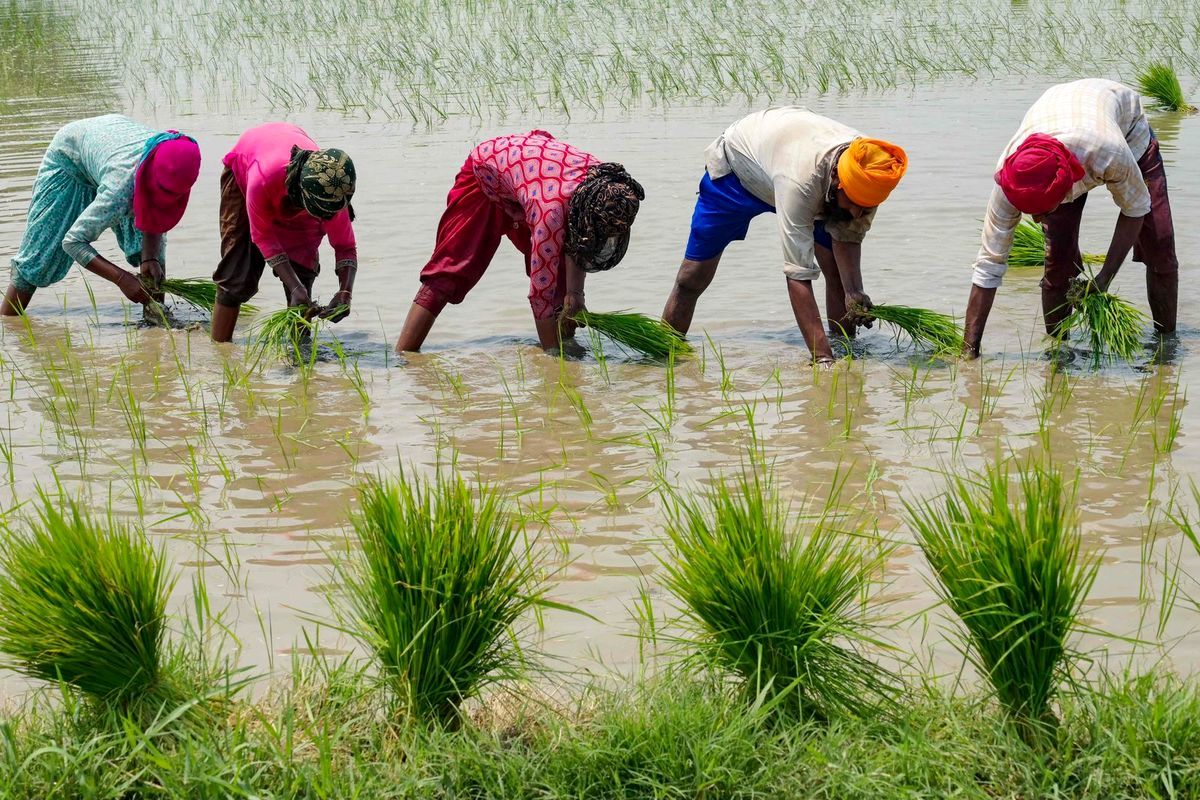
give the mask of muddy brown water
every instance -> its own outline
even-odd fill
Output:
[[[750,105],[607,113],[600,120],[536,117],[487,126],[453,120],[430,130],[335,115],[293,116],[320,142],[345,148],[358,164],[357,231],[361,263],[352,316],[333,330],[357,356],[361,387],[337,364],[321,364],[307,381],[285,367],[268,368],[237,387],[229,375],[245,367],[241,344],[217,348],[204,333],[138,329],[115,290],[75,269],[62,284],[37,294],[29,323],[3,323],[0,424],[4,430],[3,505],[9,509],[55,481],[91,507],[142,520],[182,571],[177,608],[184,610],[189,579],[202,572],[242,645],[241,662],[265,668],[294,652],[343,652],[353,645],[310,619],[328,617],[328,553],[341,542],[356,477],[405,464],[426,472],[447,462],[518,494],[521,505],[542,518],[541,551],[558,567],[551,596],[597,618],[547,614],[541,645],[566,670],[630,666],[639,653],[630,609],[644,583],[664,615],[672,604],[656,583],[662,516],[656,480],[693,488],[743,463],[753,430],[787,497],[820,496],[837,476],[846,476],[845,498],[900,544],[877,602],[905,653],[933,646],[937,663],[952,670],[960,661],[933,624],[909,616],[934,601],[902,517],[902,503],[938,491],[942,469],[962,473],[1004,453],[1051,452],[1061,464],[1080,470],[1080,506],[1088,547],[1103,551],[1104,565],[1089,602],[1089,621],[1105,631],[1169,643],[1172,663],[1188,671],[1197,654],[1194,607],[1182,597],[1160,638],[1157,622],[1158,572],[1165,554],[1178,554],[1183,577],[1196,573],[1200,559],[1163,515],[1173,493],[1194,510],[1188,488],[1200,459],[1189,377],[1200,369],[1196,317],[1200,235],[1191,221],[1200,199],[1200,119],[1154,113],[1169,175],[1181,265],[1180,334],[1158,361],[1092,370],[1083,356],[1058,369],[1043,355],[1036,270],[1012,269],[999,294],[979,364],[930,364],[876,329],[861,338],[853,364],[814,374],[787,304],[774,218],[757,219],[746,242],[731,246],[694,320],[718,348],[677,367],[672,403],[663,366],[623,360],[560,362],[535,348],[521,261],[506,245],[466,302],[443,313],[424,353],[401,360],[391,353],[456,169],[475,140],[502,132],[546,128],[605,159],[622,161],[647,189],[626,262],[588,280],[589,308],[661,311],[681,255],[706,144]],[[908,149],[910,173],[880,214],[863,250],[866,288],[875,300],[962,312],[996,156],[1047,78],[797,100]],[[217,187],[221,158],[244,128],[273,117],[268,114],[172,116],[170,109],[140,107],[101,92],[99,99],[9,100],[0,119],[0,241],[15,250],[41,150],[59,124],[75,117],[117,110],[195,135],[205,153],[202,174],[183,223],[170,237],[169,274],[207,277],[217,258]],[[1084,250],[1103,252],[1117,209],[1099,190],[1085,215]],[[1141,266],[1129,263],[1114,288],[1145,308]],[[283,293],[268,277],[257,303],[276,309]],[[319,278],[318,297],[332,294],[334,277]],[[1142,411],[1153,396],[1165,397],[1156,416]],[[1126,653],[1129,644],[1094,641],[1097,647]],[[1174,414],[1180,426],[1172,445],[1164,444]]]

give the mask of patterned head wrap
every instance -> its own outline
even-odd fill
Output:
[[[611,269],[621,261],[628,247],[631,226],[645,196],[642,186],[619,163],[607,162],[590,168],[585,179],[575,190],[568,204],[565,251],[576,257],[578,265],[585,271],[594,272]]]
[[[334,148],[312,151],[293,146],[290,160],[285,175],[285,184],[289,200],[296,206],[303,209],[313,216],[323,220],[331,219],[344,208],[349,208],[356,184],[356,175],[353,162],[345,152]]]

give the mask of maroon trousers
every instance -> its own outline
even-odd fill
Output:
[[[1153,139],[1138,164],[1151,196],[1151,211],[1145,218],[1133,252],[1133,260],[1145,264],[1148,299],[1157,330],[1164,332],[1174,331],[1176,322],[1178,263],[1164,166],[1157,140]],[[1043,310],[1047,331],[1052,334],[1069,313],[1066,298],[1070,281],[1082,273],[1083,260],[1079,245],[1079,233],[1082,214],[1087,198],[1085,194],[1070,203],[1064,203],[1043,218],[1042,225],[1046,239],[1045,273],[1041,282]]]

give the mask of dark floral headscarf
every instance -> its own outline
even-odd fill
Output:
[[[306,210],[312,216],[325,220],[331,219],[344,208],[348,207],[355,190],[356,176],[353,162],[345,152],[334,148],[312,151],[293,146],[291,158],[286,171],[285,182],[289,199],[295,205]]]

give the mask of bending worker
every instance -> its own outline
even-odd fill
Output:
[[[706,173],[701,181],[685,255],[662,319],[681,333],[688,332],[698,298],[711,283],[723,252],[732,241],[745,239],[751,219],[765,212],[777,213],[789,298],[799,327],[815,361],[829,364],[834,359],[813,291],[812,280],[824,274],[826,308],[831,332],[853,335],[855,319],[867,320],[871,301],[862,289],[861,244],[877,210],[907,171],[907,155],[898,145],[864,137],[858,131],[801,107],[782,107],[754,113],[732,124],[706,151]]]
[[[121,115],[113,114],[71,122],[57,132],[43,158],[35,181],[26,227],[18,253],[12,260],[11,279],[0,313],[10,316],[24,313],[36,290],[59,282],[68,274],[72,261],[115,284],[130,302],[146,304],[156,299],[158,285],[165,276],[165,233],[175,227],[182,217],[200,168],[201,154],[195,140],[175,131],[158,132]],[[106,229],[112,229],[128,264],[140,269],[136,275],[101,256],[93,245]]]
[[[285,123],[268,123],[245,131],[223,161],[220,202],[221,259],[213,277],[218,289],[212,323],[212,338],[219,342],[231,341],[241,305],[256,295],[265,266],[270,266],[283,285],[288,307],[307,307],[336,323],[348,315],[357,267],[357,255],[351,201],[357,183],[354,164],[346,153],[338,149],[322,149],[299,127]],[[317,309],[310,296],[319,268],[318,249],[327,234],[335,255],[335,272],[339,280],[339,288],[325,309]]]
[[[1099,79],[1086,79],[1051,87],[1034,103],[1002,154],[985,218],[981,246],[975,265],[965,324],[968,355],[977,356],[995,293],[1006,270],[1016,228],[1024,212],[1042,225],[1046,240],[1045,272],[1040,285],[1046,331],[1053,335],[1071,311],[1067,293],[1084,268],[1079,243],[1080,221],[1089,190],[1104,184],[1121,210],[1104,263],[1091,285],[1079,286],[1082,291],[1106,290],[1132,248],[1135,260],[1145,264],[1148,300],[1157,331],[1174,332],[1176,324],[1178,269],[1164,167],[1158,145],[1144,113],[1138,93],[1120,83]]]
[[[488,267],[502,239],[507,237],[523,255],[530,282],[529,299],[541,347],[552,350],[574,334],[573,314],[585,309],[584,286],[586,273],[609,270],[625,256],[632,225],[644,196],[643,187],[618,163],[604,162],[538,129],[525,134],[497,137],[476,145],[463,164],[448,195],[446,209],[438,225],[435,249],[420,275],[421,284],[396,345],[398,351],[418,351],[446,303],[460,304]]]

